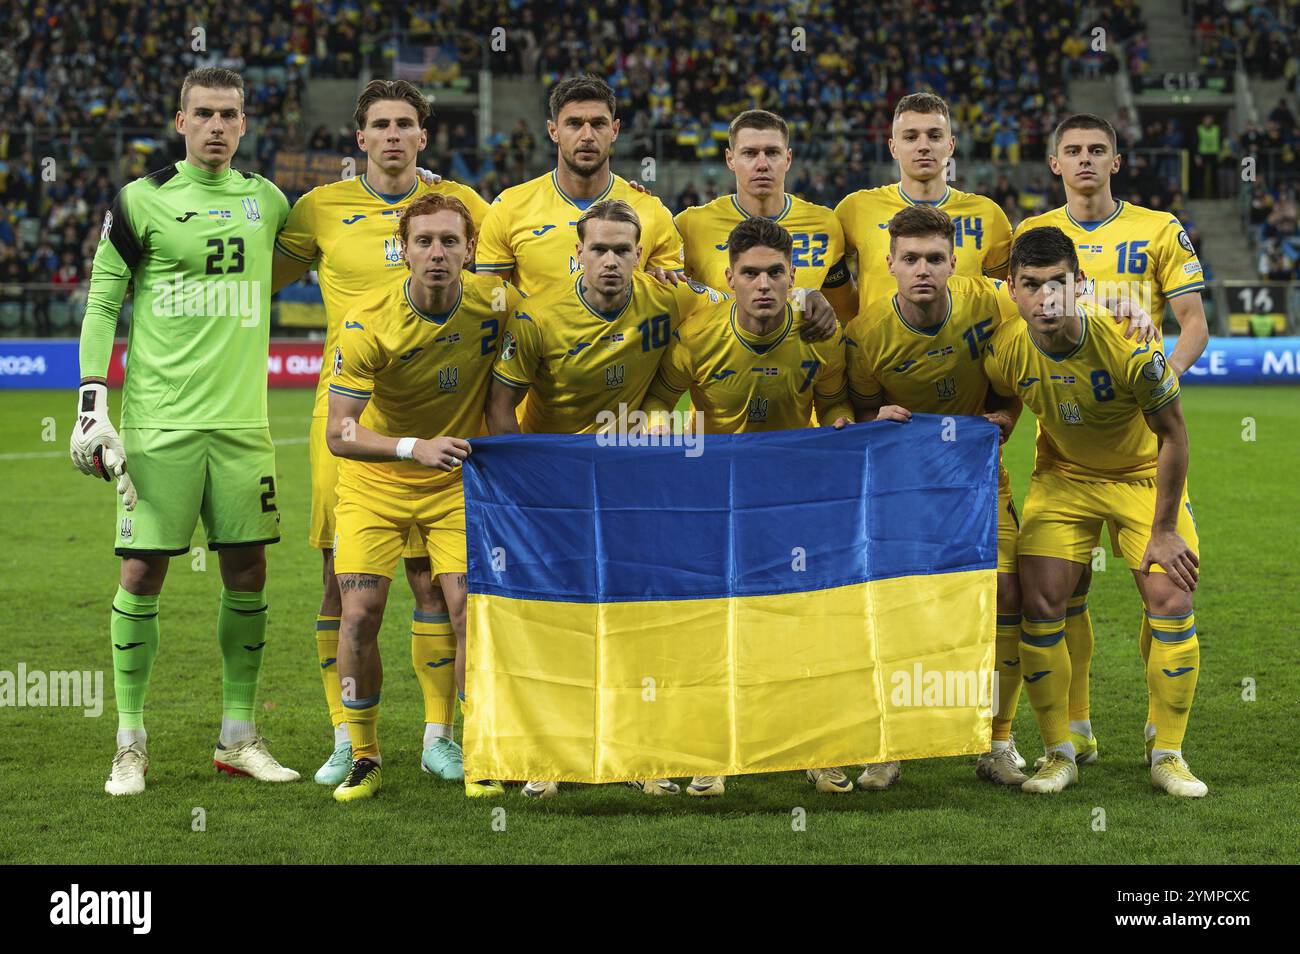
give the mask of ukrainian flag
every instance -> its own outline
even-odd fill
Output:
[[[703,438],[696,457],[680,446],[608,446],[609,436],[524,435],[477,440],[464,469],[469,575],[466,779],[519,778],[596,783],[646,778],[739,774],[984,752],[990,741],[995,620],[998,432],[981,418],[915,415],[911,421]]]

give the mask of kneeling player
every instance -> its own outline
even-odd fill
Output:
[[[1157,343],[1135,346],[1121,337],[1105,309],[1074,301],[1073,286],[1082,280],[1075,245],[1059,228],[1032,228],[1015,241],[1011,258],[1011,292],[1025,323],[1004,323],[986,346],[985,369],[995,392],[1022,398],[1040,424],[1035,468],[1025,506],[1019,542],[1019,568],[1024,614],[1020,649],[1027,690],[1048,753],[1040,769],[1021,788],[1033,792],[1056,792],[1077,781],[1076,752],[1069,737],[1068,698],[1072,663],[1064,639],[1066,607],[1104,522],[1113,526],[1146,608],[1154,636],[1146,676],[1156,718],[1156,737],[1149,741],[1152,785],[1177,796],[1205,796],[1208,787],[1193,775],[1180,754],[1200,667],[1191,596],[1198,582],[1197,536],[1186,494],[1188,443],[1180,406],[1178,380]]]
[[[673,410],[682,394],[689,389],[694,407],[702,413],[705,433],[738,433],[811,427],[814,408],[819,421],[841,427],[853,421],[845,374],[843,333],[829,340],[807,342],[795,332],[801,312],[798,303],[787,300],[794,281],[791,233],[766,218],[750,218],[733,227],[727,239],[730,264],[725,276],[737,299],[699,308],[672,339],[643,405],[652,416]],[[822,792],[850,792],[853,784],[839,767],[808,770],[807,777]],[[687,792],[698,797],[724,794],[724,776],[706,776],[693,778]]]
[[[369,797],[379,789],[381,778],[377,729],[382,673],[377,639],[393,573],[412,527],[419,532],[446,600],[456,639],[455,676],[464,709],[466,578],[464,502],[459,464],[471,452],[466,438],[482,434],[482,412],[501,323],[523,298],[498,278],[461,273],[471,254],[476,231],[469,213],[458,199],[432,193],[420,196],[402,213],[398,235],[411,276],[362,299],[344,318],[333,360],[327,438],[330,451],[340,458],[334,563],[342,597],[339,666],[353,752],[351,770],[333,794],[339,802]],[[501,794],[500,782],[466,783],[467,795]]]

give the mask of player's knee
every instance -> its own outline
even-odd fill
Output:
[[[145,557],[124,557],[121,564],[120,577],[120,584],[127,592],[137,596],[150,596],[160,594],[166,573],[169,559],[166,555],[152,555]]]
[[[1089,592],[1092,578],[1092,568],[1090,564],[1085,564],[1077,584],[1072,595],[1077,596],[1085,595]]]
[[[1146,601],[1148,612],[1155,616],[1175,617],[1182,616],[1192,612],[1193,608],[1192,594],[1179,589],[1171,582],[1167,582],[1167,586],[1153,587],[1156,592],[1149,592]]]
[[[1024,619],[1039,620],[1048,620],[1065,617],[1065,600],[1054,597],[1050,594],[1040,591],[1027,591],[1022,594],[1021,603],[1021,612]]]
[[[998,573],[997,578],[997,614],[1002,615],[1015,615],[1021,612],[1022,599],[1018,575],[1010,573]]]
[[[427,558],[406,558],[404,563],[407,580],[414,598],[416,609],[423,613],[442,614],[447,612],[446,603],[439,587],[435,585],[430,564]]]

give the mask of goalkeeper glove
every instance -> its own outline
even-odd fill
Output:
[[[133,510],[138,496],[126,469],[126,458],[120,437],[109,419],[107,408],[107,386],[99,383],[89,383],[80,388],[78,400],[78,417],[73,429],[70,452],[73,463],[84,474],[100,477],[109,482],[117,477],[117,491],[122,496],[127,510]]]

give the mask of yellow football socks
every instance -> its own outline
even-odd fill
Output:
[[[1069,721],[1088,721],[1090,717],[1089,681],[1090,663],[1094,646],[1094,633],[1088,609],[1087,593],[1068,599],[1065,623],[1065,643],[1070,656],[1071,673],[1069,689]]]
[[[1020,638],[1021,618],[1019,614],[1009,615],[997,614],[995,649],[995,670],[998,680],[997,709],[992,721],[992,740],[997,741],[1008,741],[1015,716],[1022,683],[1020,655]]]
[[[1199,644],[1196,636],[1194,613],[1177,617],[1149,616],[1152,635],[1147,671],[1147,682],[1157,731],[1154,748],[1159,750],[1181,751],[1199,674]]]
[[[454,720],[456,639],[447,614],[430,614],[415,610],[413,614],[411,634],[411,660],[422,691],[424,706],[424,719],[427,724],[442,724],[450,726]]]
[[[344,725],[348,720],[344,709],[337,661],[339,640],[340,617],[319,615],[316,618],[316,644],[323,686],[328,706],[331,725],[336,726]]]
[[[1022,677],[1046,748],[1050,749],[1069,742],[1069,716],[1068,705],[1071,668],[1070,655],[1065,643],[1065,617],[1048,620],[1033,620],[1026,617],[1021,621],[1020,652]]]

